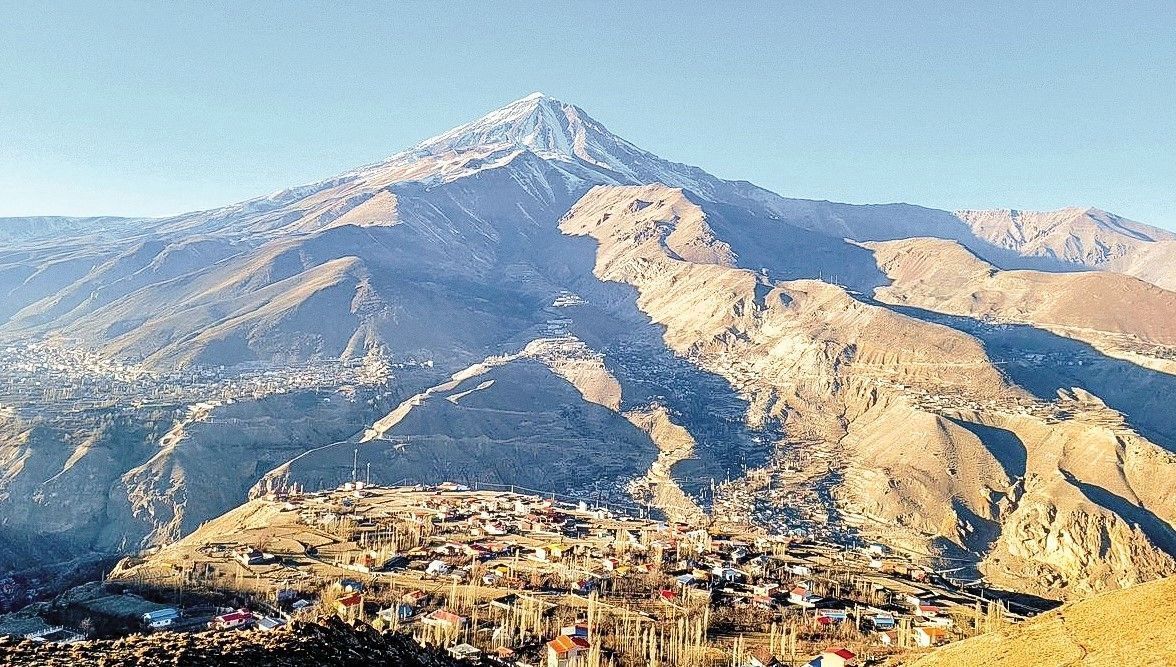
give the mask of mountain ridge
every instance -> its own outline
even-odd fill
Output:
[[[575,105],[535,92],[390,156],[332,177],[220,207],[162,218],[131,218],[150,228],[182,233],[226,232],[222,223],[248,216],[258,217],[331,192],[368,196],[397,184],[416,183],[428,185],[476,174],[484,169],[504,166],[524,151],[561,166],[565,178],[584,184],[598,183],[632,185],[654,182],[685,188],[714,201],[736,201],[747,207],[758,208],[795,226],[862,241],[882,241],[926,235],[955,239],[999,267],[1056,270],[1104,269],[1124,272],[1169,289],[1176,287],[1176,278],[1147,258],[1149,252],[1160,258],[1175,253],[1176,233],[1133,222],[1098,209],[1073,207],[1043,212],[1006,209],[943,211],[906,203],[848,205],[830,201],[783,197],[746,181],[717,179],[696,166],[665,160],[614,134]],[[1073,225],[1102,229],[1102,236],[1081,228],[1075,234],[1063,227],[1056,233],[1083,240],[1075,248],[1065,240],[1025,238],[1020,220],[1056,219],[1060,216]],[[239,230],[244,234],[310,231],[314,229],[267,223]],[[1107,246],[1119,249],[1107,255],[1098,249]],[[0,218],[0,234],[6,227]]]

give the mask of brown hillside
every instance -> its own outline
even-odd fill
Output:
[[[1176,627],[1171,620],[1171,613],[1176,611],[1176,578],[1170,577],[1129,588],[1111,592],[1083,601],[1067,605],[1024,624],[1004,631],[987,634],[947,646],[910,663],[914,667],[961,667],[979,665],[990,667],[1044,667],[1068,665],[1128,667],[1138,665],[1176,665]]]

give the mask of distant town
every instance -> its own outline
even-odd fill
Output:
[[[156,406],[168,406],[262,398],[295,391],[336,391],[351,386],[385,383],[395,370],[414,367],[427,368],[433,366],[430,360],[409,360],[394,364],[378,354],[347,360],[335,359],[294,364],[241,364],[230,367],[199,367],[168,371],[148,370],[141,365],[121,362],[77,342],[55,339],[10,344],[0,347],[0,410],[10,415],[31,418],[52,418],[98,409],[116,408],[128,412]]]

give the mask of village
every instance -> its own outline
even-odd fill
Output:
[[[153,407],[169,407],[205,402],[221,403],[300,391],[334,392],[343,388],[386,384],[396,372],[427,372],[433,361],[408,358],[393,362],[378,352],[360,358],[315,360],[302,363],[245,363],[230,367],[193,367],[171,370],[149,369],[139,364],[114,360],[77,342],[54,339],[12,343],[0,347],[0,415],[52,421],[71,417],[89,410],[112,409],[130,413]]]
[[[643,518],[629,511],[511,489],[474,489],[461,485],[379,487],[355,481],[325,492],[278,488],[209,523],[178,542],[119,563],[103,583],[73,604],[103,617],[109,633],[207,630],[274,629],[296,619],[311,620],[326,614],[412,635],[420,644],[442,647],[456,658],[482,664],[560,667],[641,665],[830,666],[875,664],[1024,619],[990,592],[958,588],[931,570],[876,544],[844,545],[812,538],[799,529],[780,536],[731,522],[690,525]],[[24,635],[43,641],[71,641],[87,633],[47,619]]]

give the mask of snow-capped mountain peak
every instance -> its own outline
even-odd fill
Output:
[[[485,153],[515,150],[528,150],[546,159],[569,161],[578,159],[595,166],[624,173],[626,169],[626,158],[632,153],[644,152],[613,134],[579,108],[537,92],[512,102],[477,119],[422,142],[405,153],[416,158],[474,151]]]
[[[658,183],[685,188],[705,197],[732,186],[696,167],[663,159],[640,148],[610,131],[582,109],[539,92],[535,92],[394,155],[382,162],[353,173],[370,185],[405,181],[426,182],[447,181],[510,164],[521,154],[533,154],[581,183],[612,184],[637,184]]]
[[[263,214],[311,197],[354,197],[399,184],[438,185],[492,170],[507,168],[518,170],[521,178],[533,178],[539,163],[560,173],[573,190],[584,190],[593,185],[633,185],[655,183],[684,188],[704,197],[715,197],[720,190],[728,193],[727,199],[780,199],[771,194],[748,185],[724,182],[698,168],[660,158],[614,134],[580,108],[537,91],[382,160],[315,183],[292,188],[208,212],[209,218],[220,220],[237,213]]]

